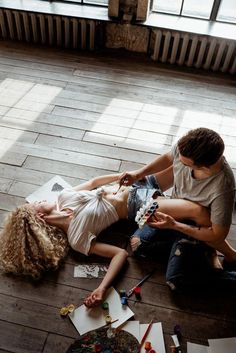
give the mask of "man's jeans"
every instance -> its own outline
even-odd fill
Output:
[[[179,232],[171,230],[163,230],[152,228],[147,225],[145,225],[143,229],[139,229],[135,232],[135,236],[139,236],[141,243],[135,253],[135,255],[148,258],[155,260],[163,259],[163,257],[169,258],[167,266],[166,277],[167,284],[169,285],[172,290],[181,291],[185,291],[191,289],[197,289],[203,286],[208,288],[212,287],[216,288],[236,288],[236,271],[227,271],[219,269],[212,269],[207,259],[207,251],[208,253],[210,248],[205,243],[191,239]]]

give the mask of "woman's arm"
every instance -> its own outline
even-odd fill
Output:
[[[117,174],[112,174],[101,176],[96,177],[88,181],[77,186],[73,188],[75,191],[86,190],[91,190],[104,185],[114,182],[118,181],[121,175],[121,173],[115,173]]]
[[[125,263],[128,255],[127,251],[118,247],[111,245],[103,243],[95,242],[91,247],[89,254],[94,254],[105,257],[112,258],[106,274],[98,288],[93,291],[84,301],[84,304],[88,307],[93,307],[101,303],[107,290],[111,285],[114,279],[118,274]]]

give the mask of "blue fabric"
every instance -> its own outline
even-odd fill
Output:
[[[164,196],[158,184],[154,175],[150,175],[152,176],[148,176],[144,179],[133,184],[129,192],[128,203],[128,217],[130,220],[134,220],[137,212],[146,202],[148,200],[156,193],[160,196]]]
[[[219,288],[223,289],[232,288],[236,288],[236,271],[229,271],[218,269],[212,269],[208,262],[206,254],[210,249],[205,243],[186,238],[177,238],[173,244],[170,254],[166,274],[166,280],[171,289],[181,292],[191,289],[203,289],[212,288],[210,289]]]

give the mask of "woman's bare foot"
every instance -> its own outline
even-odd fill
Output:
[[[132,237],[130,241],[131,247],[133,252],[135,252],[141,243],[140,238],[135,236],[133,237]]]
[[[216,252],[217,251],[211,251],[213,252],[208,252],[206,255],[211,268],[216,269],[223,269],[223,267]]]

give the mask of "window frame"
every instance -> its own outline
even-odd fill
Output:
[[[96,3],[86,2],[86,0],[56,0],[58,2],[72,4],[82,5],[98,7],[103,7],[108,8],[109,2],[109,0],[107,0],[107,4],[100,4]],[[50,0],[50,3],[53,3],[54,1],[55,0]],[[47,0],[41,0],[44,1],[49,1]]]
[[[182,12],[183,12],[184,2],[186,0],[181,0],[180,12],[177,14],[172,13],[165,11],[167,12],[162,11],[154,10],[154,1],[156,0],[153,0],[152,3],[152,13],[167,14],[173,16],[196,19],[201,19],[206,21],[210,21],[222,23],[231,24],[236,24],[236,19],[235,22],[225,21],[217,19],[217,18],[222,0],[214,0],[212,6],[210,15],[208,19],[206,18],[204,18],[204,19],[200,17],[183,15]]]

